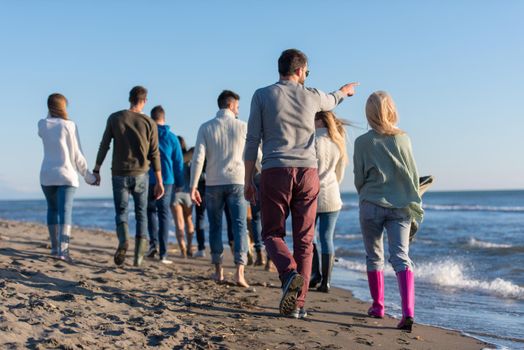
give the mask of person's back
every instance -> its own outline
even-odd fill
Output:
[[[282,80],[276,83],[256,91],[253,97],[252,107],[257,106],[256,110],[260,111],[260,125],[254,127],[261,130],[263,157],[262,163],[263,169],[278,167],[316,168],[315,135],[314,117],[316,112],[333,108],[343,99],[344,94],[340,91],[327,95],[312,88],[307,88],[302,84],[289,80]],[[248,152],[252,152],[253,138],[258,136],[251,133],[247,137],[250,144]],[[256,124],[258,120],[250,118],[250,123]]]
[[[79,183],[77,173],[77,169],[85,176],[87,168],[86,162],[84,156],[78,157],[81,152],[77,145],[77,132],[75,123],[69,120],[65,120],[61,118],[52,118],[48,117],[39,121],[38,126],[38,134],[42,139],[44,150],[44,156],[41,168],[40,179],[42,185],[68,185],[78,187]]]
[[[315,167],[316,159],[314,145],[314,114],[319,108],[319,96],[316,92],[306,88],[302,85],[291,81],[280,81],[255,92],[253,99],[257,99],[262,106],[263,151],[264,157],[262,162],[264,169],[272,167],[284,167],[291,163],[298,167]]]
[[[205,153],[206,167],[206,185],[210,186],[232,184],[244,184],[243,152],[247,127],[246,123],[237,119],[226,111],[216,117],[203,124],[199,130],[199,134],[201,133],[205,143],[214,147],[206,147]]]
[[[373,129],[355,139],[355,151],[354,155],[355,169],[360,170],[355,172],[355,184],[361,200],[365,200],[381,206],[393,208],[412,208],[416,218],[421,214],[420,205],[421,201],[418,191],[418,173],[412,156],[411,143],[409,137],[405,132],[393,135],[386,135],[380,134]]]
[[[113,139],[112,175],[116,176],[134,176],[148,172],[153,149],[150,146],[153,140],[157,145],[156,134],[156,126],[152,120],[144,114],[135,112],[128,110],[121,110],[110,115],[107,122],[106,132],[111,132],[106,137],[105,133],[100,148],[101,152],[109,150],[110,139],[110,135]],[[104,158],[97,158],[97,164],[101,164]]]

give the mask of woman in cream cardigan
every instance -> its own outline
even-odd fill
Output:
[[[312,274],[310,288],[314,288],[319,283],[318,291],[328,293],[330,286],[330,281],[334,260],[334,249],[333,240],[336,222],[342,207],[339,185],[343,178],[347,161],[347,157],[344,127],[346,123],[337,118],[334,113],[329,112],[318,112],[315,117],[316,135],[316,150],[318,162],[318,170],[320,182],[320,189],[317,204],[317,219],[321,250],[321,259],[318,258],[318,251],[315,243],[314,248]],[[319,266],[319,260],[321,260],[321,273]]]
[[[82,152],[75,123],[68,119],[67,106],[67,100],[62,94],[54,93],[49,96],[47,103],[49,112],[47,117],[38,121],[38,134],[42,139],[44,151],[44,156],[40,173],[40,183],[46,199],[48,208],[47,213],[47,221],[51,244],[51,256],[70,262],[69,243],[71,232],[73,199],[74,193],[79,184],[77,172],[81,174],[87,183],[92,184],[96,180],[93,174],[88,171],[86,160]]]

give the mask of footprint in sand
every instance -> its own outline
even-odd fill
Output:
[[[372,346],[374,345],[374,342],[371,340],[366,339],[361,337],[358,337],[354,338],[355,342],[365,345]]]
[[[397,338],[397,344],[404,345],[409,345],[410,343],[410,342],[406,340],[401,338]]]
[[[56,301],[73,301],[75,300],[75,296],[73,294],[65,293],[66,294],[61,294],[49,297],[49,299]]]
[[[99,283],[104,284],[108,283],[108,280],[106,278],[102,277],[95,277],[97,278],[92,278],[92,280]]]

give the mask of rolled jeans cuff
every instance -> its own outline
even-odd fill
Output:
[[[247,265],[247,253],[245,252],[235,252],[234,257],[234,261],[235,265]]]
[[[223,264],[223,254],[213,253],[211,255],[211,260],[212,264]]]

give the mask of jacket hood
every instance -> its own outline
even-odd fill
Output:
[[[170,127],[167,125],[158,125],[158,129],[159,139],[161,136],[165,136],[170,130]]]

